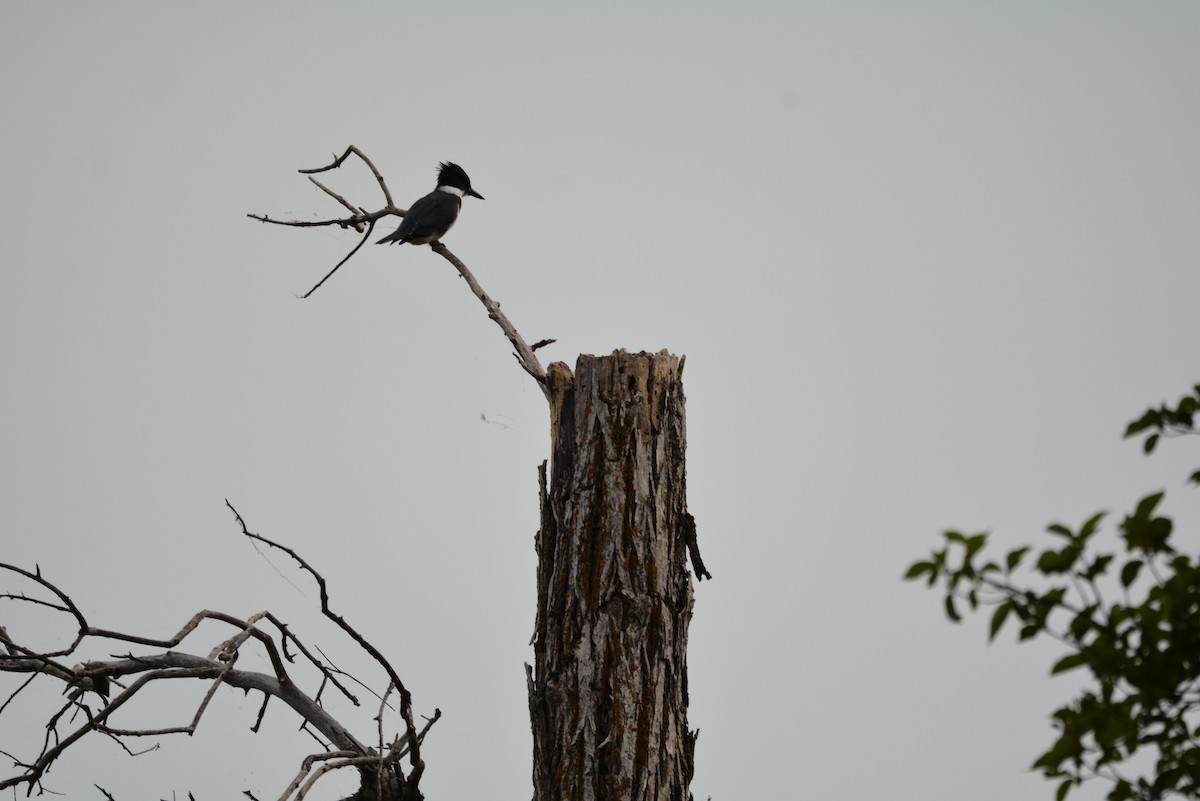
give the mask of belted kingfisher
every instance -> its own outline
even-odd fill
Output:
[[[462,168],[455,163],[443,162],[439,164],[438,185],[434,191],[416,201],[408,210],[396,231],[378,241],[377,244],[409,243],[416,245],[436,243],[450,229],[458,216],[464,194],[481,199],[485,198],[471,188],[470,179]]]

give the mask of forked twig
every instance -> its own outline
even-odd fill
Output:
[[[339,627],[373,658],[388,676],[400,697],[401,703],[400,712],[406,726],[406,736],[416,734],[416,728],[412,712],[411,695],[392,665],[375,646],[368,641],[341,616],[330,609],[326,582],[323,576],[296,552],[292,549],[256,533],[250,532],[243,518],[226,498],[226,504],[235,516],[236,520],[245,536],[282,551],[289,556],[304,570],[309,573],[318,584],[322,613]],[[425,766],[420,754],[419,738],[412,737],[411,742],[410,762],[411,766],[410,782],[417,783],[423,773]]]
[[[378,750],[357,739],[320,701],[325,687],[333,685],[357,706],[359,702],[339,680],[339,675],[363,684],[343,671],[326,665],[277,618],[264,610],[245,619],[209,610],[198,611],[172,638],[160,639],[92,627],[76,603],[38,570],[30,571],[0,562],[0,577],[17,575],[51,598],[47,600],[10,591],[0,594],[0,599],[50,608],[74,620],[78,629],[70,644],[52,651],[33,649],[0,626],[0,673],[29,674],[0,705],[2,715],[16,696],[39,678],[63,682],[67,698],[46,720],[38,754],[25,760],[9,755],[17,771],[7,776],[0,774],[0,790],[26,784],[30,792],[51,792],[41,780],[63,754],[91,731],[109,737],[132,757],[156,748],[133,750],[125,742],[131,738],[195,733],[220,685],[264,694],[252,730],[259,730],[271,698],[277,698],[302,718],[302,729],[322,743],[322,750],[342,757],[336,767],[354,767],[372,797],[376,787],[389,787],[388,798],[421,796],[417,788],[424,769],[419,745],[438,712],[420,732],[414,723],[410,695],[384,656],[329,607],[325,580],[294,551],[248,531],[239,513],[230,506],[246,536],[286,552],[316,579],[321,589],[322,611],[383,667],[392,685],[399,689],[404,727],[388,749],[383,748],[383,716],[389,693],[379,696]],[[187,724],[144,728],[113,725],[114,714],[131,704],[149,684],[174,679],[207,681],[208,686]],[[109,659],[83,662],[72,667],[59,659],[73,655],[83,642],[98,639],[169,649],[158,653],[114,655]],[[236,630],[202,655],[174,650],[206,620],[230,625]],[[306,695],[289,674],[284,664],[296,662],[301,654],[320,672],[320,688],[315,696]],[[270,664],[268,673],[238,669],[238,654],[251,642],[260,645]],[[309,788],[315,779],[307,768],[285,795],[308,792],[299,785],[307,776]],[[413,767],[407,777],[399,765],[405,757]]]
[[[312,221],[280,220],[264,215],[250,214],[246,216],[266,223],[296,227],[323,227],[332,226],[354,229],[365,234],[355,247],[309,290],[299,297],[308,298],[357,253],[371,237],[375,224],[385,216],[405,216],[406,210],[396,207],[384,177],[367,156],[355,146],[351,145],[330,163],[322,167],[300,170],[312,183],[350,212],[351,216]],[[514,349],[514,355],[521,367],[537,381],[548,399],[547,374],[535,354],[537,349],[553,342],[553,339],[543,339],[531,348],[500,308],[500,304],[487,295],[467,267],[439,240],[429,246],[454,266],[486,309],[490,319],[497,323]],[[384,196],[386,205],[377,211],[369,212],[338,194],[311,176],[339,168],[351,155],[357,156],[373,174]]]

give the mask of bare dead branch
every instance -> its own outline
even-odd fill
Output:
[[[369,168],[379,184],[389,207],[393,207],[394,203],[385,181],[380,173],[371,160],[354,145],[350,145],[344,153],[330,164],[324,167],[298,170],[303,174],[313,174],[323,172],[337,168],[351,154],[357,155]]]
[[[366,210],[360,207],[356,207],[351,204],[344,198],[327,187],[315,178],[309,175],[307,179],[327,194],[336,200],[351,212],[352,215],[367,214]],[[357,230],[362,231],[361,227]]]
[[[264,718],[270,699],[272,696],[268,694],[264,694],[262,704],[256,718],[255,722],[251,728],[252,733],[258,733]]]
[[[389,751],[383,748],[382,718],[391,689],[382,694],[376,736],[381,746],[369,749],[321,705],[320,696],[326,686],[333,685],[357,706],[360,702],[336,677],[342,675],[366,687],[354,677],[321,661],[283,622],[264,610],[243,619],[207,609],[197,613],[171,638],[161,639],[92,627],[68,595],[39,573],[0,563],[0,569],[24,578],[52,596],[51,601],[9,592],[3,596],[10,601],[31,602],[69,616],[79,628],[68,647],[41,652],[17,641],[6,629],[0,627],[0,673],[29,673],[0,707],[2,713],[16,695],[41,676],[61,681],[68,689],[68,700],[47,719],[39,753],[29,761],[10,756],[16,769],[14,775],[0,778],[0,789],[26,785],[29,791],[51,792],[42,785],[42,777],[63,754],[88,733],[95,732],[112,739],[131,757],[156,749],[158,745],[136,751],[127,746],[125,739],[195,733],[220,685],[264,694],[252,731],[258,731],[272,697],[280,699],[300,717],[303,729],[323,744],[321,752],[342,754],[337,767],[356,767],[363,783],[357,798],[378,797],[382,799],[420,797],[416,788],[424,767],[418,749],[428,725],[418,735],[412,719],[411,698],[382,654],[329,608],[325,579],[293,550],[248,532],[240,515],[230,506],[247,536],[284,551],[316,579],[321,590],[322,611],[380,664],[401,694],[405,728]],[[202,680],[209,683],[187,724],[148,728],[113,725],[114,715],[125,707],[150,683],[176,679]],[[75,652],[83,641],[97,638],[145,646],[173,649],[195,633],[200,623],[207,620],[231,626],[237,631],[214,645],[204,657],[175,650],[136,655],[131,653],[69,667],[57,659]],[[320,673],[320,687],[315,698],[302,693],[284,666],[295,661],[292,646]],[[249,643],[259,643],[270,664],[270,674],[236,668],[240,652]],[[408,778],[400,769],[398,761],[407,755],[413,766]],[[309,777],[309,787],[324,772]],[[132,678],[127,686],[118,680],[122,677]],[[263,627],[274,626],[275,636]],[[307,790],[297,785],[302,796]]]
[[[344,675],[354,681],[359,681],[338,668],[331,663],[327,665],[313,655],[305,645],[293,635],[287,625],[279,620],[272,614],[267,611],[266,618],[280,631],[280,644],[286,655],[287,644],[291,642],[307,660],[321,671],[323,684],[326,680],[333,685],[355,706],[361,705],[357,697],[337,679],[337,674]],[[363,687],[370,690],[369,686],[358,682]],[[288,662],[293,661],[289,655]]]
[[[110,732],[104,731],[103,733],[127,754],[128,756],[133,757],[139,756],[159,750],[162,744],[156,743],[146,748],[136,751],[132,750],[121,738],[121,737]]]
[[[4,710],[13,700],[17,695],[34,681],[38,677],[39,673],[35,673],[30,676],[14,690],[0,707],[0,714],[2,714]]]
[[[381,760],[381,770],[384,751],[384,715],[387,708],[387,699],[395,687],[390,682],[388,687],[380,700],[380,706],[376,717],[377,727],[377,750]]]
[[[695,519],[690,513],[684,512],[682,521],[686,546],[698,581],[706,578],[711,580],[712,576],[706,568],[699,551]]]
[[[340,261],[315,285],[299,298],[306,299],[314,292],[343,265],[352,257],[356,254],[361,247],[371,238],[375,225],[375,220],[370,220],[363,237],[357,245]]]
[[[365,233],[361,241],[314,286],[299,298],[307,298],[314,292],[343,265],[370,239],[376,222],[386,216],[404,217],[406,211],[395,206],[393,199],[384,179],[370,159],[352,144],[341,156],[336,157],[332,163],[322,167],[300,170],[312,183],[351,213],[350,217],[309,221],[276,219],[267,215],[247,214],[250,218],[269,224],[297,227],[325,227],[334,226]],[[313,174],[336,169],[352,154],[358,156],[366,165],[375,177],[385,198],[386,205],[377,211],[369,212],[363,207],[355,205],[313,177]]]
[[[292,558],[302,569],[309,573],[318,584],[322,613],[339,627],[373,658],[388,676],[401,698],[401,714],[409,734],[416,732],[411,705],[411,695],[392,666],[379,650],[354,629],[343,617],[333,612],[329,605],[327,585],[324,577],[292,549],[260,535],[249,531],[243,518],[226,498],[227,507],[234,513],[236,520],[245,536],[282,551]],[[420,756],[419,740],[413,739],[410,755],[411,772],[410,781],[417,784],[424,770],[424,763]]]
[[[344,228],[353,228],[361,231],[361,225],[391,214],[396,213],[388,209],[383,209],[370,214],[359,214],[346,218],[336,218],[324,220],[282,220],[263,215],[247,213],[247,217],[269,224],[292,227],[302,227],[309,228],[334,226]]]
[[[537,357],[511,322],[501,310],[500,305],[486,294],[465,264],[452,253],[441,242],[435,242],[429,246],[453,265],[488,312],[489,318],[497,323],[514,348],[514,354],[522,368],[538,382],[549,400],[549,393],[545,371]]]
[[[280,796],[280,801],[286,801],[300,786],[311,771],[313,766],[316,762],[321,761],[355,756],[353,751],[332,751],[307,756],[303,761],[300,771]]]
[[[82,632],[87,628],[86,620],[80,611],[67,595],[41,576],[40,569],[33,573],[13,565],[0,563],[0,569],[11,571],[23,576],[48,590],[58,598],[62,606],[77,622],[81,633],[77,635],[71,645],[62,650],[40,655],[43,659],[68,655],[72,653],[85,636]],[[6,645],[11,649],[25,650],[11,641],[6,634]],[[23,656],[9,653],[12,658],[19,659]]]
[[[295,801],[303,801],[317,781],[321,779],[326,773],[345,767],[351,767],[363,764],[368,761],[374,761],[375,757],[350,757],[326,763],[316,770],[304,783],[295,797]]]
[[[404,216],[406,211],[395,206],[390,192],[382,175],[366,155],[355,146],[350,145],[340,156],[336,156],[330,164],[316,168],[300,170],[321,190],[351,212],[350,217],[314,221],[278,220],[265,215],[248,214],[247,216],[265,223],[298,227],[338,226],[366,232],[361,241],[315,285],[300,298],[308,298],[357,253],[371,237],[375,223],[384,216]],[[500,305],[486,294],[468,268],[443,243],[435,241],[429,246],[454,266],[486,309],[490,319],[496,322],[514,349],[514,355],[521,367],[537,381],[549,399],[546,373],[535,354],[536,350],[555,341],[545,338],[530,348],[512,323],[500,309]],[[374,212],[367,212],[313,178],[312,174],[338,169],[351,155],[355,155],[369,168],[376,179],[386,199],[386,207]]]
[[[48,607],[56,611],[68,611],[67,607],[42,599],[33,598],[20,593],[12,594],[10,593],[0,594],[0,600],[11,600]]]

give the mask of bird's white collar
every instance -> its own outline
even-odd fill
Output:
[[[450,194],[455,195],[461,199],[465,194],[464,190],[452,186],[444,185],[439,185],[436,189]]]

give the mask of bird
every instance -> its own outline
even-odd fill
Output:
[[[399,227],[391,234],[379,240],[376,244],[440,244],[440,240],[455,222],[462,204],[462,199],[466,194],[482,200],[483,196],[471,188],[470,179],[460,165],[450,162],[440,162],[437,187],[434,191],[414,202],[405,215]]]

